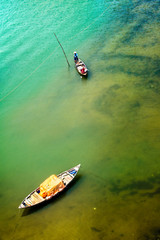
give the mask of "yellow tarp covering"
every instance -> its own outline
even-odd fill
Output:
[[[52,175],[44,181],[40,186],[40,192],[39,194],[44,198],[48,196],[52,196],[50,195],[54,194],[60,190],[64,188],[64,185],[61,179],[59,179],[56,175]]]

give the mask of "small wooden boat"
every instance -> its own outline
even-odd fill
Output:
[[[75,66],[78,72],[81,76],[83,76],[87,77],[88,73],[88,70],[84,62],[80,59],[79,59],[75,62]]]
[[[57,175],[52,175],[48,178],[36,189],[27,196],[22,202],[18,208],[22,209],[34,206],[46,201],[52,198],[67,187],[70,182],[74,179],[80,167],[80,164],[68,170],[63,172],[56,176]]]

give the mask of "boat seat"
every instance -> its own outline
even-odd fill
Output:
[[[36,201],[40,202],[44,201],[44,198],[40,196],[37,192],[34,192],[31,196],[35,197],[33,198],[37,200]]]
[[[38,198],[42,200],[43,200],[45,199],[36,192],[34,192],[34,195]]]
[[[29,206],[31,206],[31,202],[27,199],[25,199],[25,204]]]

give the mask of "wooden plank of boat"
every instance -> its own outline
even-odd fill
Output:
[[[40,187],[39,187],[29,194],[21,203],[18,208],[22,209],[34,206],[39,204],[50,199],[66,188],[70,182],[74,179],[78,172],[80,167],[80,164],[68,170],[63,172],[56,176],[63,182],[63,188],[57,189],[59,190],[50,196],[42,197],[40,194]]]
[[[79,59],[75,62],[75,66],[78,72],[81,76],[83,76],[87,77],[88,73],[88,70],[84,62],[80,59]]]

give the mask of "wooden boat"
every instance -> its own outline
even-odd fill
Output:
[[[22,209],[34,206],[46,201],[52,198],[66,188],[70,182],[74,179],[80,167],[80,164],[68,170],[63,172],[56,176],[57,175],[53,175],[51,176],[47,179],[36,189],[27,196],[22,202],[18,208]],[[42,193],[40,191],[45,189],[41,187],[46,184],[47,180],[49,184],[52,181],[54,177],[54,184],[53,188],[48,191],[46,196],[43,196],[44,192]],[[46,185],[47,187],[49,186],[47,185]]]
[[[79,59],[75,62],[75,66],[78,72],[81,76],[83,76],[87,77],[88,73],[88,70],[84,62],[80,59]]]

